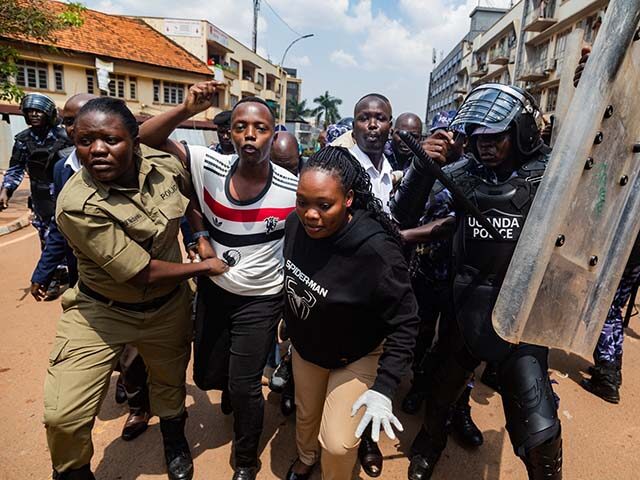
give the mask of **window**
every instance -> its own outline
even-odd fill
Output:
[[[121,75],[110,75],[110,80],[108,88],[108,96],[113,97],[124,99],[125,97],[125,77]]]
[[[16,80],[17,85],[30,88],[47,89],[48,87],[48,69],[46,63],[22,60],[15,63],[18,69]]]
[[[153,80],[153,101],[156,102],[160,102],[160,81],[158,80]]]
[[[55,85],[55,90],[58,91],[64,91],[64,85],[63,66],[58,64],[54,64],[53,66]]]
[[[267,79],[266,88],[269,90],[275,90],[275,82],[273,78],[269,77],[267,77]]]
[[[561,72],[562,70],[562,66],[564,58],[564,54],[566,47],[566,42],[568,37],[571,32],[571,29],[569,29],[564,32],[558,35],[556,40],[554,57],[557,61],[556,67],[556,71]]]
[[[547,106],[546,111],[548,112],[555,111],[557,102],[558,92],[558,87],[554,87],[556,88],[550,88],[547,93]]]
[[[131,100],[136,100],[137,98],[137,81],[136,77],[129,77],[129,95]]]
[[[236,105],[239,101],[239,97],[235,95],[231,94],[233,95],[230,95],[230,107],[232,108],[236,106]]]
[[[258,73],[257,78],[257,82],[260,86],[264,86],[264,75],[262,73]]]
[[[166,104],[172,104],[176,105],[182,103],[184,99],[184,85],[176,83],[164,82],[163,85],[163,102]]]
[[[87,86],[87,93],[92,94],[94,94],[95,90],[96,81],[95,74],[96,76],[95,71],[88,69],[86,70]]]
[[[237,75],[239,74],[239,62],[231,58],[230,60],[229,69],[231,72]]]

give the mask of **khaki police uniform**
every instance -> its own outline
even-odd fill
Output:
[[[56,218],[58,226],[78,257],[79,282],[75,288],[67,290],[62,298],[63,313],[58,323],[56,337],[45,382],[45,422],[54,470],[62,472],[89,464],[93,452],[91,429],[108,387],[110,376],[125,345],[131,344],[137,347],[147,366],[151,411],[161,418],[168,419],[180,416],[184,413],[186,368],[189,360],[192,325],[190,316],[191,290],[186,281],[179,285],[166,283],[143,289],[127,282],[146,267],[151,259],[180,263],[182,256],[178,240],[179,224],[188,204],[190,181],[186,172],[175,157],[136,158],[139,170],[138,188],[127,188],[95,181],[86,169],[82,169],[69,180],[58,199]]]

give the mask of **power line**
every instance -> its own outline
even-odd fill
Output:
[[[276,11],[269,3],[267,0],[262,0],[268,7],[272,12],[283,24],[287,26],[288,29],[298,36],[301,36],[301,34],[292,28]]]

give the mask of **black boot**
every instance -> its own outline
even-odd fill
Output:
[[[483,434],[475,424],[470,414],[470,397],[471,387],[467,387],[453,407],[451,414],[451,427],[457,438],[464,446],[471,447],[479,447],[483,442]]]
[[[616,373],[616,382],[619,388],[622,386],[622,356],[620,356],[614,362],[617,368]],[[590,366],[587,371],[589,375],[593,376],[596,370],[596,366]],[[596,359],[595,362],[597,364],[599,363]]]
[[[285,385],[281,395],[280,404],[281,411],[284,416],[289,416],[295,412],[295,386],[293,376],[291,376],[288,381]]]
[[[362,434],[358,450],[358,457],[361,465],[366,474],[370,477],[379,477],[381,474],[383,466],[383,457],[378,445],[371,437],[371,425],[369,425]]]
[[[497,392],[500,390],[498,374],[498,368],[497,364],[491,363],[489,362],[486,364],[480,379],[482,383]]]
[[[561,431],[559,431],[555,437],[540,445],[529,450],[523,459],[527,469],[529,480],[562,480],[562,444]]]
[[[169,479],[172,480],[191,480],[193,477],[193,463],[188,444],[184,432],[184,428],[187,415],[186,411],[181,417],[167,420],[161,419],[160,424],[163,440],[165,457]]]
[[[257,475],[257,467],[237,467],[231,480],[255,480]]]
[[[581,381],[581,386],[588,391],[610,403],[618,404],[620,400],[619,389],[619,368],[617,364],[613,362],[599,362],[594,366],[592,377]]]
[[[54,470],[52,476],[53,480],[95,480],[95,476],[93,474],[90,469],[90,465],[85,465],[77,469],[69,470],[65,472],[60,473]]]

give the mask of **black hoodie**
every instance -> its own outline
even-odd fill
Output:
[[[400,247],[372,216],[369,212],[358,210],[344,227],[330,238],[314,240],[307,235],[295,211],[286,219],[284,248],[285,268],[285,320],[294,346],[302,358],[326,369],[342,367],[367,355],[384,341],[383,351],[373,389],[391,398],[394,394],[402,376],[410,365],[418,329],[417,305],[411,286],[407,266]]]

